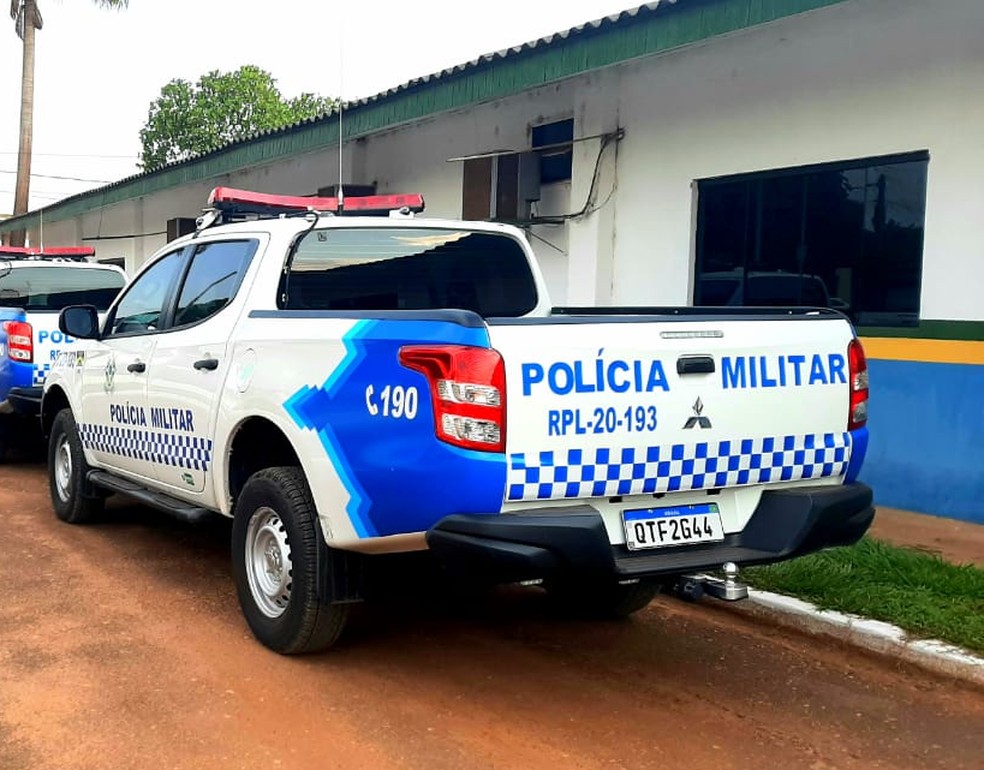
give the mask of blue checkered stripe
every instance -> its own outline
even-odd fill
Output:
[[[36,386],[43,385],[51,368],[51,363],[43,363],[45,364],[35,363],[33,370],[33,385]]]
[[[850,459],[850,434],[846,432],[808,435],[713,441],[642,448],[618,448],[576,449],[510,454],[507,484],[507,500],[539,500],[658,493],[739,486],[844,475]]]
[[[211,460],[213,442],[209,439],[188,435],[165,433],[138,428],[92,424],[79,424],[78,429],[83,446],[88,449],[145,461],[152,463],[203,471],[207,470]]]

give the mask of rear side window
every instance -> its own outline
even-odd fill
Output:
[[[124,285],[124,276],[114,270],[57,265],[50,267],[19,267],[10,269],[9,273],[0,279],[0,305],[18,307],[31,311],[58,311],[71,304],[92,304],[102,311],[108,308]]]
[[[357,228],[313,230],[300,239],[286,276],[280,306],[287,309],[322,310],[422,310],[452,308],[470,310],[486,317],[517,317],[532,311],[537,301],[534,280],[525,253],[517,241],[505,235],[436,228]]]

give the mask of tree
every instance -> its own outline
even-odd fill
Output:
[[[22,86],[21,100],[20,133],[14,207],[13,214],[16,216],[28,212],[33,135],[34,74],[35,52],[35,31],[42,29],[42,19],[36,0],[11,0],[10,13],[14,20],[17,33],[23,42]],[[98,6],[106,8],[125,8],[128,4],[128,0],[93,0]],[[11,233],[11,245],[23,247],[25,239],[24,230]]]
[[[235,71],[226,73],[215,71],[205,74],[195,83],[176,78],[163,87],[159,97],[151,103],[147,121],[139,133],[142,145],[141,166],[146,171],[152,171],[172,162],[179,161],[213,150],[264,131],[278,128],[329,113],[338,101],[306,92],[293,99],[285,99],[281,94],[272,75],[256,66],[246,65]]]

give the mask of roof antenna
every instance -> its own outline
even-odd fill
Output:
[[[337,193],[338,211],[341,215],[344,211],[343,161],[343,107],[344,45],[343,14],[339,13],[339,78],[338,113],[338,188]]]

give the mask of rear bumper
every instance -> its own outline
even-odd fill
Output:
[[[765,491],[746,527],[717,543],[632,552],[623,546],[611,546],[600,514],[586,506],[550,510],[549,514],[535,512],[501,515],[450,515],[436,524],[426,535],[431,551],[452,569],[498,582],[543,578],[561,574],[576,574],[583,577],[651,578],[714,569],[729,561],[742,565],[762,564],[780,561],[828,547],[853,544],[868,530],[874,515],[871,489],[861,483]]]
[[[43,387],[12,387],[8,392],[7,398],[0,403],[0,414],[16,414],[31,417],[40,415]]]

